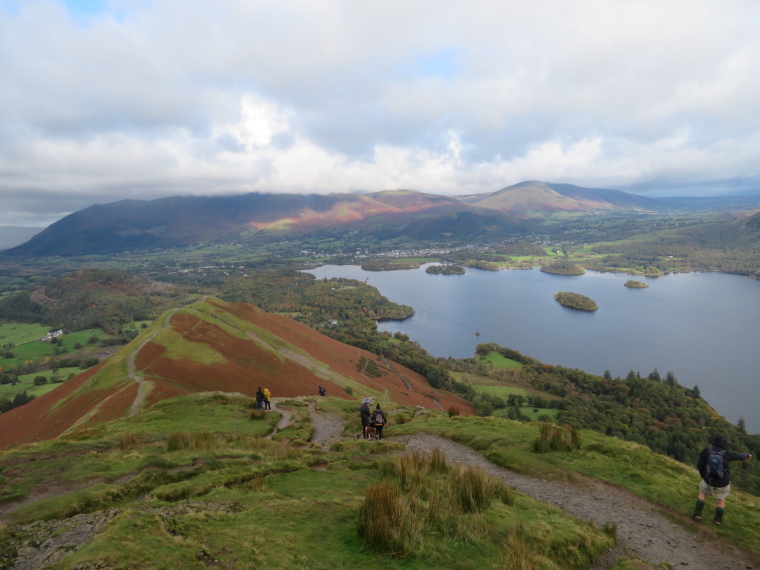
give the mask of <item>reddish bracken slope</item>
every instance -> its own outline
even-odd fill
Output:
[[[319,386],[325,387],[328,395],[348,399],[370,397],[390,400],[396,403],[444,410],[456,405],[462,413],[472,413],[471,404],[448,392],[433,389],[423,376],[363,350],[340,343],[286,317],[271,314],[246,303],[231,304],[212,298],[167,315],[108,361],[83,373],[54,390],[24,406],[0,415],[0,449],[16,444],[54,438],[64,433],[80,430],[95,423],[116,419],[165,399],[186,393],[212,391],[235,392],[253,396],[259,386],[269,388],[273,396],[295,396],[315,394]]]

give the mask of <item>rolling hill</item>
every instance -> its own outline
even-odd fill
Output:
[[[658,200],[614,190],[590,189],[567,184],[554,184],[535,181],[527,181],[490,193],[462,197],[463,202],[508,213],[518,216],[526,216],[556,212],[588,212],[598,210],[641,210],[654,211],[662,209]]]
[[[252,193],[243,195],[214,197],[170,197],[150,201],[128,200],[93,206],[71,214],[53,224],[27,242],[3,253],[6,258],[31,257],[58,255],[103,254],[126,251],[180,247],[221,240],[271,240],[317,234],[338,236],[347,234],[380,235],[385,238],[406,235],[435,239],[446,233],[465,239],[491,234],[501,235],[522,230],[522,223],[501,213],[468,205],[454,198],[411,191],[394,191],[363,195],[357,194],[309,195]]]
[[[0,449],[16,444],[74,434],[94,425],[129,415],[169,398],[190,393],[214,391],[233,392],[253,396],[259,386],[268,387],[274,396],[298,396],[315,394],[318,386],[325,386],[329,395],[351,400],[370,396],[378,400],[442,410],[454,405],[465,413],[473,413],[471,404],[449,392],[434,390],[423,376],[370,353],[335,341],[286,317],[271,314],[246,303],[226,303],[214,297],[169,312],[121,351],[103,363],[86,371],[52,391],[23,406],[0,415]]]
[[[558,213],[589,214],[604,212],[621,213],[751,211],[760,207],[760,196],[701,198],[650,198],[616,190],[584,188],[572,185],[527,181],[494,192],[453,197],[408,190],[383,191],[367,194],[336,193],[327,195],[273,194],[252,193],[232,196],[171,197],[152,200],[128,200],[92,206],[64,217],[24,243],[0,253],[0,258],[9,261],[27,257],[97,255],[138,250],[155,250],[225,241],[260,243],[285,239],[319,237],[356,239],[366,237],[382,240],[422,240],[426,241],[495,239],[534,231],[536,220]]]

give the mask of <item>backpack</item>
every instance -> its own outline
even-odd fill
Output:
[[[724,473],[724,463],[723,459],[725,450],[717,451],[711,448],[709,457],[705,469],[708,482],[715,479],[719,480],[723,479]]]
[[[382,412],[374,411],[372,417],[372,423],[376,425],[384,425],[385,421]]]

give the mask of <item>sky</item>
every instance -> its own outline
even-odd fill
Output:
[[[0,0],[0,225],[43,226],[90,204],[168,196],[265,192],[330,193],[408,189],[451,195],[490,192],[528,179],[620,190],[651,196],[760,194],[760,3],[755,0],[520,0],[202,0]]]

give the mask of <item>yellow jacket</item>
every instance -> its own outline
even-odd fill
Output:
[[[264,388],[263,391],[264,397],[265,395],[265,400],[268,401],[270,400],[271,392],[267,389],[269,388]]]

